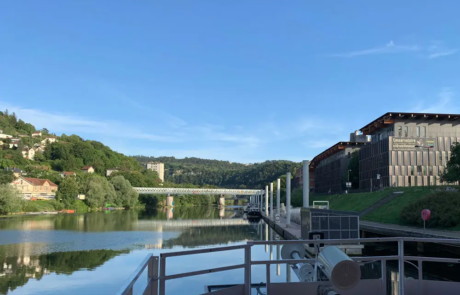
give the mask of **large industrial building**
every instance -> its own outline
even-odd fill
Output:
[[[364,134],[371,137],[371,143],[360,150],[360,188],[382,187],[395,186],[401,187],[414,186],[441,185],[439,177],[451,155],[450,149],[453,144],[460,141],[460,115],[456,114],[393,113],[386,113],[359,130]]]
[[[330,193],[343,192],[346,188],[347,176],[350,154],[359,149],[359,189],[379,188],[393,186],[401,187],[416,186],[441,185],[440,176],[451,155],[451,146],[460,140],[460,114],[390,113],[386,113],[362,128],[357,132],[350,134],[350,140],[346,142],[339,142],[315,157],[310,164],[310,174],[314,174],[314,191],[320,193]]]
[[[353,152],[357,151],[369,142],[369,138],[362,134],[356,132],[350,134],[350,141],[344,142],[340,142],[334,145],[315,157],[310,164],[310,173],[314,175],[314,191],[318,193],[334,193],[346,190],[346,186],[349,163]]]

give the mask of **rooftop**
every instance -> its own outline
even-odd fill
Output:
[[[88,170],[93,167],[91,166],[85,166],[81,169],[84,170]]]
[[[365,135],[368,135],[382,128],[386,125],[394,124],[395,119],[414,119],[435,120],[440,120],[438,121],[445,120],[454,121],[460,119],[460,114],[447,114],[425,113],[410,113],[392,112],[388,112],[375,120],[371,122],[359,130]]]
[[[348,147],[359,146],[363,146],[367,144],[367,142],[338,142],[338,143],[329,148],[321,153],[315,157],[314,157],[310,163],[310,170],[314,170],[320,161],[325,159],[338,152]]]
[[[29,182],[33,184],[33,185],[37,185],[41,186],[48,182],[50,186],[56,186],[57,188],[57,185],[51,181],[47,179],[29,178],[24,177],[22,178]]]

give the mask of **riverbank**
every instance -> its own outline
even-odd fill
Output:
[[[391,224],[405,226],[410,226],[416,228],[422,228],[423,224],[421,219],[416,222],[408,223],[407,218],[403,219],[405,213],[409,210],[414,211],[415,205],[422,203],[430,196],[435,196],[444,197],[446,192],[446,187],[442,186],[434,187],[417,187],[387,188],[382,191],[347,194],[326,195],[312,194],[310,197],[310,206],[312,206],[314,201],[328,201],[330,210],[352,211],[361,212],[361,220],[383,224]],[[444,216],[448,210],[444,210],[433,205],[426,208],[431,210],[432,219],[427,222],[427,227],[430,227],[436,217]],[[455,221],[449,226],[439,226],[433,225],[436,229],[445,230],[459,230],[459,224],[455,225]],[[302,189],[293,191],[292,198],[302,198]],[[452,185],[451,189],[459,189]],[[419,216],[421,210],[416,209]]]

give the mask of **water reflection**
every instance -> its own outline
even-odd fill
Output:
[[[250,240],[256,240],[263,236],[264,228],[260,225],[248,224],[242,217],[242,211],[234,209],[228,210],[208,207],[180,208],[138,212],[134,211],[117,211],[70,215],[28,216],[11,218],[0,220],[1,237],[0,242],[0,294],[61,294],[64,287],[66,294],[110,294],[118,290],[123,281],[134,271],[146,254],[180,250],[180,249],[240,243]],[[216,261],[205,261],[211,265]]]

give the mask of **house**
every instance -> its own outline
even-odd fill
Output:
[[[8,167],[3,170],[8,171],[12,171],[14,176],[17,178],[21,176],[26,175],[26,172],[19,168],[15,167]]]
[[[94,168],[91,166],[86,166],[81,169],[83,173],[89,173],[91,174],[95,172]]]
[[[0,139],[12,138],[12,136],[7,134],[3,134],[3,133],[4,132],[0,133]]]
[[[19,134],[18,136],[22,138],[23,137],[29,137],[29,135],[23,134]]]
[[[32,148],[27,148],[27,147],[22,150],[22,154],[25,159],[34,160],[35,152],[36,151]]]
[[[3,129],[0,129],[0,134],[3,134]]]
[[[43,153],[45,150],[46,145],[45,147],[45,145],[37,144],[34,147],[35,153],[39,152]]]
[[[64,171],[61,173],[61,177],[66,178],[64,177],[72,176],[76,176],[76,173],[74,172],[70,172]]]
[[[12,136],[11,141],[12,142],[19,142],[20,140],[20,138],[18,138],[14,137],[14,139]]]
[[[42,136],[42,132],[41,131],[37,131],[32,133],[32,137],[41,137]]]
[[[77,197],[78,200],[85,200],[85,195],[83,194],[78,194]]]
[[[47,137],[40,142],[45,145],[49,143],[53,143],[57,141],[56,137],[55,136],[51,137]]]
[[[117,172],[120,170],[118,169],[107,169],[106,174],[107,177],[111,175],[112,173]]]
[[[9,144],[9,148],[12,149],[10,148],[16,147],[17,149],[18,145],[18,142],[16,141],[17,142],[13,142]]]
[[[58,189],[57,185],[51,181],[47,179],[29,178],[21,176],[10,184],[15,187],[20,193],[23,197],[25,199],[37,198],[38,199],[54,199],[56,192]]]

